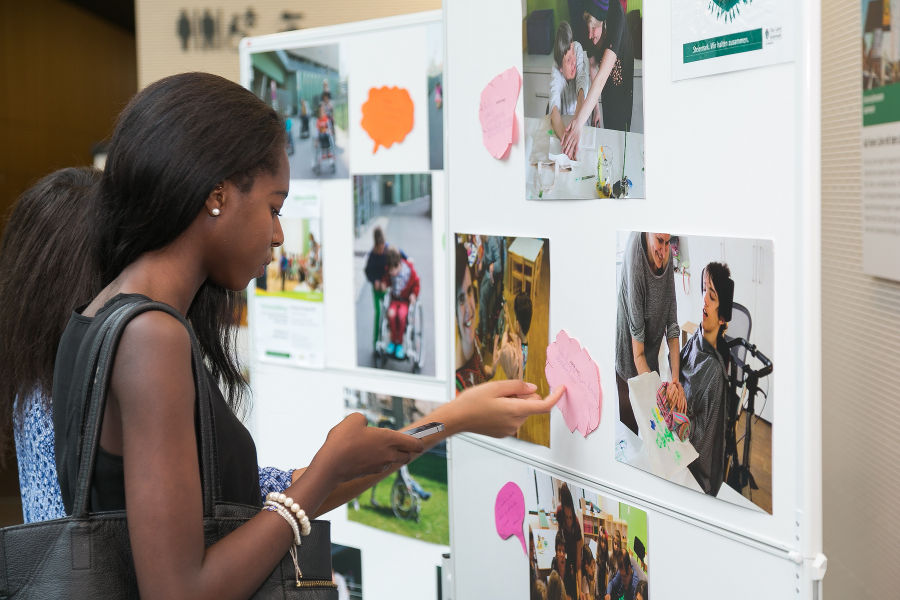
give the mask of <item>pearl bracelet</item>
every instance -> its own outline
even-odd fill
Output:
[[[293,542],[295,546],[300,544],[300,531],[298,527],[298,523],[290,511],[280,504],[272,501],[266,501],[264,510],[272,511],[276,512],[286,520],[290,526],[294,535]]]
[[[282,493],[274,492],[270,492],[266,497],[266,504],[275,503],[289,510],[299,526],[301,535],[306,536],[310,534],[311,530],[311,524],[309,519],[304,510],[291,498]],[[296,543],[299,545],[299,541]]]

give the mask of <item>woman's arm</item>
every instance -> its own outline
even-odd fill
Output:
[[[602,91],[617,59],[616,53],[607,48],[603,53],[597,75],[592,80],[584,102],[579,108],[575,116],[566,128],[565,137],[562,141],[563,151],[567,153],[573,148],[577,146],[580,137],[581,129],[586,122],[591,113],[592,108],[599,102]]]
[[[549,412],[564,392],[564,387],[560,386],[543,399],[535,394],[536,385],[517,380],[505,380],[485,383],[466,389],[450,402],[441,405],[431,413],[408,425],[411,428],[433,421],[444,423],[444,431],[423,438],[424,451],[457,433],[470,432],[499,438],[514,435],[528,416]],[[319,515],[342,505],[356,497],[373,485],[393,473],[401,465],[397,464],[384,472],[345,482],[334,489],[317,512],[309,514]]]
[[[633,358],[638,375],[650,372],[650,368],[645,355],[645,344],[632,337],[631,339]]]
[[[128,525],[139,589],[143,598],[248,598],[285,554],[292,540],[292,530],[278,513],[263,512],[209,548],[204,545],[201,483],[194,416],[196,403],[189,336],[183,325],[166,313],[150,312],[137,316],[125,329],[114,363],[108,408],[103,427],[111,429],[112,441],[120,434],[128,512]],[[327,441],[305,473],[285,492],[311,514],[338,483],[361,473],[376,471],[408,458],[423,447],[416,439],[388,430],[366,429],[364,416],[349,417],[330,432]],[[390,433],[392,437],[372,436],[379,433]]]

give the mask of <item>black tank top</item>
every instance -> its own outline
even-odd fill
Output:
[[[139,294],[118,294],[101,308],[94,317],[85,317],[77,312],[73,313],[60,341],[55,364],[53,388],[53,414],[55,434],[55,449],[59,481],[66,513],[71,514],[76,483],[82,430],[85,411],[79,394],[81,383],[88,368],[88,352],[99,328],[91,326],[106,319],[121,305],[136,298],[149,299]],[[255,444],[247,430],[230,410],[210,372],[205,369],[205,376],[209,378],[212,410],[217,449],[217,456],[221,493],[216,495],[218,500],[260,506],[261,502]],[[91,512],[126,509],[122,457],[107,452],[100,447],[91,488]],[[198,433],[198,456],[200,451]]]

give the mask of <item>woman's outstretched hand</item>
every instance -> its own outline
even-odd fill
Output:
[[[383,428],[368,427],[366,419],[361,413],[352,413],[330,430],[324,443],[312,463],[321,462],[337,483],[354,479],[361,476],[386,472],[407,463],[425,449],[420,440],[401,432]]]
[[[545,399],[535,394],[536,386],[520,380],[505,380],[485,383],[465,390],[445,407],[455,412],[455,432],[470,432],[496,437],[503,437],[515,434],[528,416],[547,413],[552,409],[565,390],[564,386],[560,386],[550,393]]]

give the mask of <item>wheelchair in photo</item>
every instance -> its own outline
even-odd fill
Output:
[[[327,171],[333,174],[336,172],[335,143],[334,132],[329,125],[328,132],[319,134],[313,138],[313,150],[314,148],[312,170],[317,175],[321,175]]]
[[[377,325],[378,336],[374,348],[374,367],[381,369],[386,368],[389,358],[396,361],[409,361],[412,366],[412,373],[420,372],[424,363],[424,310],[420,298],[410,304],[403,336],[402,343],[405,353],[402,359],[398,359],[395,355],[388,352],[388,347],[391,342],[391,333],[388,315],[391,302],[391,294],[387,293],[384,297],[379,323]]]

